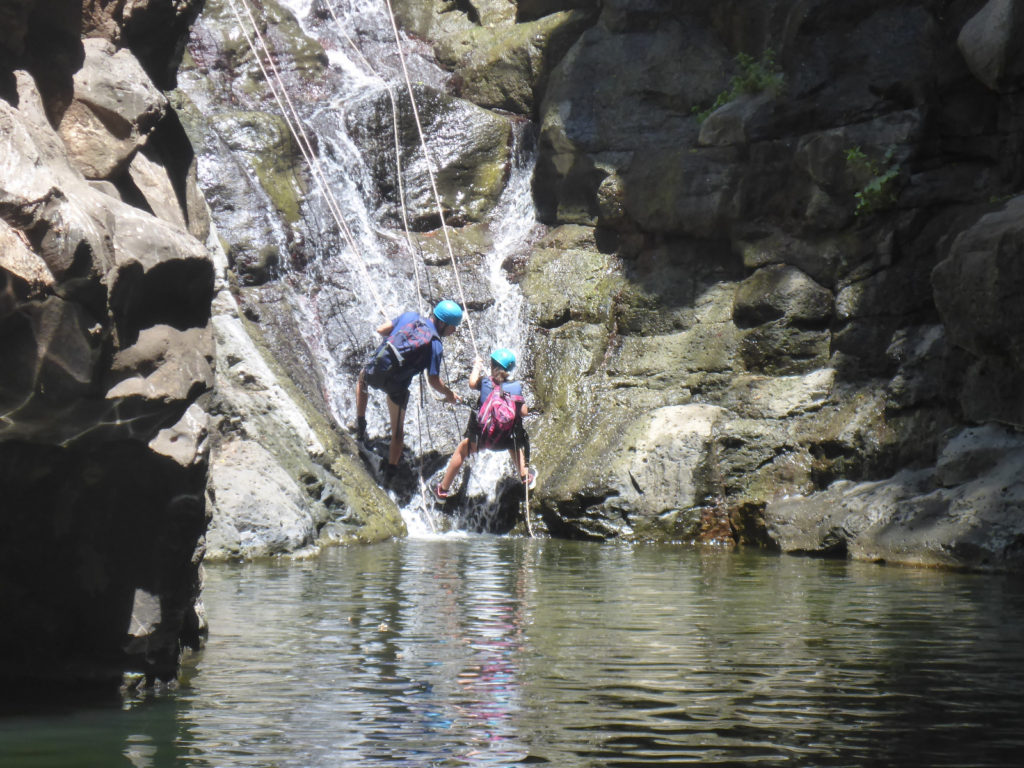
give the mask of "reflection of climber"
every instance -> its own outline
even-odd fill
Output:
[[[530,447],[527,434],[523,426],[523,419],[528,413],[521,383],[507,380],[517,361],[509,349],[501,348],[493,352],[490,359],[490,377],[483,376],[484,361],[477,357],[469,379],[469,387],[480,390],[479,405],[470,415],[464,438],[451,456],[443,478],[435,489],[435,494],[439,500],[448,499],[452,482],[467,457],[481,448],[493,450],[508,450],[521,481],[532,487],[536,474],[528,468]]]
[[[445,402],[456,403],[460,399],[439,377],[443,351],[442,337],[453,334],[462,319],[463,311],[459,305],[449,299],[438,303],[428,319],[414,312],[406,312],[378,327],[376,332],[386,337],[360,372],[356,389],[356,436],[361,442],[365,440],[366,421],[365,416],[368,400],[367,386],[386,392],[390,418],[391,437],[387,463],[383,465],[385,481],[393,477],[402,453],[404,436],[404,421],[411,380],[422,371],[427,370],[427,380],[431,387],[443,395]]]

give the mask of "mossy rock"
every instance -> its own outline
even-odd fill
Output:
[[[443,37],[435,46],[439,62],[456,74],[461,84],[459,90],[461,96],[481,106],[527,115],[533,114],[535,107],[535,95],[542,91],[548,75],[572,43],[591,21],[592,15],[585,12],[563,11],[527,23],[515,24],[474,26]]]
[[[251,166],[260,185],[278,211],[287,222],[294,223],[300,218],[302,201],[308,190],[302,156],[284,120],[279,115],[255,111],[220,112],[209,118],[210,124],[231,150],[241,155]]]
[[[552,328],[569,321],[604,324],[608,321],[615,295],[625,290],[627,285],[620,275],[618,260],[614,256],[587,249],[543,248],[531,255],[522,284],[521,289],[528,302],[533,321],[541,327]]]
[[[292,12],[274,0],[262,0],[258,17],[260,32],[267,40],[275,55],[275,64],[283,74],[294,74],[306,82],[315,82],[328,67],[328,59],[322,45],[307,36]],[[254,59],[248,42],[240,29],[231,5],[227,0],[206,0],[199,23],[218,34],[223,60],[217,64],[232,72],[244,71],[254,87],[262,91],[266,90],[264,77]]]
[[[440,223],[429,172],[433,171],[442,209],[448,223],[455,226],[482,221],[497,203],[509,177],[513,134],[511,118],[486,110],[425,85],[415,84],[413,89],[420,122],[430,157],[429,164],[422,150],[419,130],[407,91],[396,94],[401,165],[405,180],[404,190],[408,216],[412,227],[419,230],[436,229]],[[347,127],[355,143],[364,154],[383,210],[396,224],[402,220],[399,190],[395,180],[396,163],[392,103],[386,92],[380,91],[351,102],[345,112]]]

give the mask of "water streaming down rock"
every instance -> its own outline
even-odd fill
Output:
[[[512,121],[448,97],[441,91],[447,75],[422,56],[416,45],[404,39],[434,169],[440,178],[462,159],[477,133],[459,128],[462,118],[500,130],[509,127],[506,176],[490,206],[462,190],[442,196],[463,289],[456,282],[441,230],[421,231],[438,223],[427,171],[384,4],[354,2],[331,8],[293,1],[289,6],[310,36],[325,43],[336,90],[306,118],[308,133],[316,138],[319,169],[338,204],[351,239],[337,230],[322,186],[305,198],[303,221],[313,227],[303,235],[315,256],[306,264],[288,265],[284,276],[304,338],[320,369],[326,403],[340,425],[354,422],[354,386],[359,367],[372,349],[383,313],[390,319],[407,307],[426,312],[441,297],[466,303],[471,315],[457,336],[446,341],[444,378],[469,402],[476,402],[464,384],[475,352],[486,358],[495,346],[510,346],[520,359],[519,376],[530,372],[522,299],[507,272],[539,233],[529,188],[533,165],[533,126],[524,120]],[[460,512],[442,518],[430,495],[429,484],[460,439],[468,411],[438,404],[431,389],[414,383],[406,424],[408,470],[421,476],[417,492],[395,495],[412,536],[454,527],[487,528],[511,467],[506,454],[486,454],[473,459],[471,480]],[[380,395],[373,396],[367,415],[369,435],[387,438],[387,413]],[[401,160],[402,186],[413,233],[404,231],[396,157]],[[398,105],[397,126],[393,121],[392,105]]]

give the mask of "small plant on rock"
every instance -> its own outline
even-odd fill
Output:
[[[764,51],[759,59],[741,51],[735,58],[739,72],[731,79],[729,88],[718,95],[710,107],[702,109],[698,106],[693,106],[692,111],[701,122],[716,110],[741,96],[769,92],[776,97],[785,90],[785,76],[774,58],[775,52],[769,48]]]
[[[845,155],[847,167],[856,179],[866,179],[860,189],[854,195],[857,202],[855,215],[868,214],[893,206],[896,202],[898,194],[899,164],[894,161],[895,147],[889,147],[880,162],[874,161],[865,154],[858,145],[847,150]]]

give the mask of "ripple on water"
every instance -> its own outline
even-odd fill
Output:
[[[314,563],[209,566],[205,598],[212,633],[206,650],[191,662],[191,684],[183,690],[130,708],[97,714],[86,730],[56,718],[0,722],[0,768],[115,764],[241,767],[557,765],[561,768],[687,764],[857,766],[872,765],[1001,766],[1016,764],[1024,742],[1024,646],[1024,586],[1018,581],[800,559],[741,555],[711,556],[679,549],[464,537],[400,542],[329,553]]]

